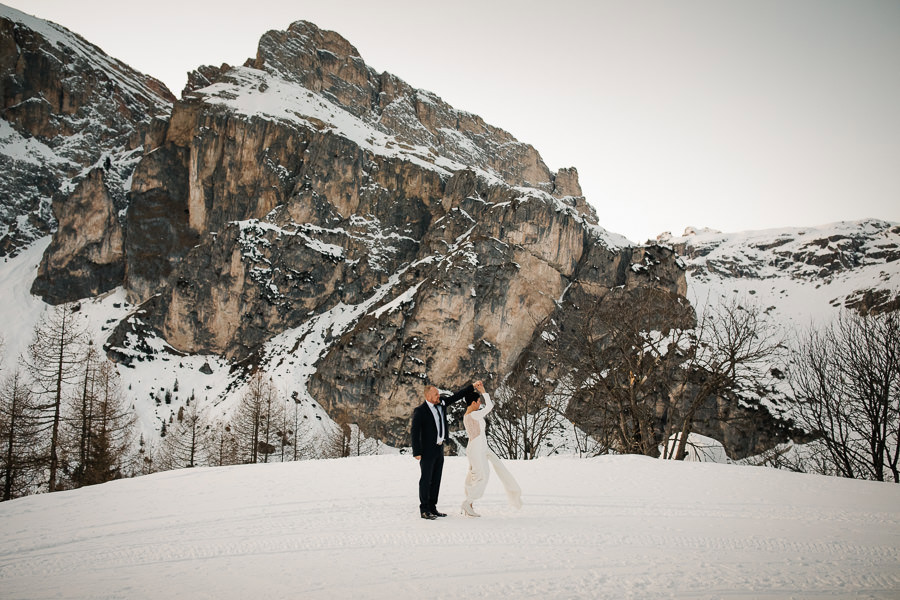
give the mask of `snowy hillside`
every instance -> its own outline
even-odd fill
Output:
[[[595,459],[552,458],[508,463],[525,492],[520,512],[506,506],[502,488],[494,478],[478,507],[482,518],[464,518],[454,510],[461,501],[466,459],[450,458],[445,465],[441,507],[450,515],[437,521],[419,520],[416,509],[417,464],[407,455],[175,471],[49,495],[34,496],[0,504],[0,587],[4,598],[356,598],[754,598],[900,598],[900,486],[796,474],[761,468],[660,461],[636,456]]]
[[[843,222],[807,228],[789,228],[731,233],[690,229],[680,238],[665,234],[658,238],[660,243],[671,244],[685,259],[687,266],[688,297],[695,305],[737,294],[755,302],[786,330],[829,321],[839,307],[858,304],[868,292],[885,304],[896,303],[900,297],[900,224],[871,219],[863,221]]]
[[[730,233],[690,228],[680,238],[665,234],[658,236],[658,242],[672,246],[685,262],[688,299],[700,312],[707,303],[714,305],[734,299],[742,304],[756,305],[789,349],[807,330],[829,325],[842,308],[878,312],[900,309],[900,224],[875,219],[841,222],[806,228],[788,228]],[[794,417],[791,406],[778,396],[791,396],[788,378],[775,382],[779,393],[758,398],[774,414],[787,418]],[[770,366],[785,374],[792,371],[793,352],[786,352]]]

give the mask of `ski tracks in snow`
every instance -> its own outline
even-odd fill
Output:
[[[506,506],[502,487],[494,480],[477,508],[484,516],[473,520],[458,515],[466,459],[447,458],[440,507],[451,516],[431,522],[417,518],[417,465],[408,455],[348,459],[171,472],[74,491],[28,498],[0,505],[0,589],[4,598],[156,598],[162,596],[193,598],[528,598],[898,598],[900,588],[900,486],[806,476],[748,467],[672,463],[629,457],[582,460],[561,458],[509,463],[523,490],[524,508],[518,512]]]

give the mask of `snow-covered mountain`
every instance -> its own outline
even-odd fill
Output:
[[[94,172],[65,202],[54,205],[59,226],[42,258],[33,290],[50,303],[97,298],[121,289],[132,312],[118,324],[113,318],[103,348],[125,369],[137,369],[157,351],[210,372],[223,362],[239,376],[259,367],[278,380],[279,388],[309,404],[352,414],[370,434],[396,446],[407,441],[408,416],[426,379],[448,389],[476,377],[499,382],[533,341],[539,323],[566,307],[560,302],[577,281],[590,297],[619,285],[683,289],[683,275],[670,251],[657,247],[651,269],[628,269],[636,254],[628,241],[603,229],[582,196],[575,170],[549,171],[537,151],[498,128],[392,76],[367,67],[353,45],[334,33],[302,21],[262,36],[257,56],[242,67],[199,68],[158,135],[149,135],[131,180],[123,219],[101,173]],[[242,384],[235,381],[191,391],[215,404],[230,404]],[[174,377],[139,399],[156,403],[164,390],[174,391]]]
[[[155,118],[168,116],[174,96],[157,80],[137,72],[64,27],[31,16],[0,4],[0,170],[0,256],[14,255],[35,240],[50,233],[56,225],[50,204],[65,202],[92,170],[102,170],[107,189],[117,210],[124,210],[132,171],[140,158],[145,134],[152,130]]]
[[[620,600],[624,598],[734,598],[751,599],[897,598],[900,593],[900,486],[792,473],[756,467],[664,461],[635,456],[580,459],[557,457],[506,463],[523,490],[523,509],[508,508],[502,486],[493,479],[478,506],[481,519],[458,515],[467,460],[453,456],[446,460],[440,506],[450,516],[432,522],[418,518],[415,495],[416,465],[410,456],[376,456],[326,461],[179,470],[64,492],[34,496],[0,504],[0,581],[6,600],[42,598],[282,598],[580,598]]]
[[[900,310],[900,224],[871,219],[862,221],[842,222],[812,227],[726,233],[689,228],[680,238],[665,233],[657,238],[660,243],[670,245],[685,259],[689,297],[696,304],[737,294],[757,303],[786,330],[829,322],[837,308],[846,307],[866,314]]]
[[[307,420],[322,428],[332,413],[349,412],[367,433],[395,446],[405,445],[409,415],[426,380],[448,389],[477,376],[496,386],[543,338],[542,324],[577,319],[577,303],[597,301],[612,289],[650,287],[701,302],[743,292],[758,299],[785,329],[811,314],[827,315],[843,304],[870,310],[897,308],[897,226],[873,220],[814,229],[733,234],[702,232],[639,246],[602,228],[595,210],[585,203],[574,168],[550,172],[536,150],[495,126],[389,74],[373,71],[346,39],[302,20],[262,36],[256,56],[240,67],[198,67],[177,102],[154,79],[135,73],[65,29],[3,7],[4,71],[17,86],[4,87],[3,129],[10,168],[0,180],[11,191],[6,197],[11,223],[44,223],[20,236],[0,268],[7,366],[24,350],[44,303],[78,302],[77,317],[117,366],[145,437],[151,438],[191,400],[214,421],[231,415],[250,372],[261,367],[284,397],[297,399]],[[49,198],[58,226],[51,237],[35,238],[51,229]],[[81,99],[53,105],[50,95]],[[48,166],[65,159],[67,167],[50,173]],[[37,221],[28,215],[34,206],[44,212]],[[48,188],[35,193],[33,181]]]

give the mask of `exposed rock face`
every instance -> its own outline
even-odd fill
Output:
[[[35,239],[50,232],[56,225],[54,217],[61,222],[97,225],[108,218],[110,201],[116,214],[125,208],[128,181],[138,159],[145,131],[150,130],[153,117],[167,115],[173,96],[159,81],[140,74],[64,28],[6,7],[0,7],[0,169],[4,174],[0,182],[0,254],[14,254]],[[118,265],[112,266],[116,234],[84,233],[67,226],[58,236],[42,269],[42,281],[34,290],[53,303],[119,286],[124,265],[118,251]],[[74,214],[86,210],[97,211],[91,215]],[[61,259],[62,252],[73,253],[69,259]],[[96,172],[103,170],[102,184]]]
[[[126,263],[125,284],[131,295],[145,301],[158,290],[187,252],[199,239],[190,229],[185,201],[188,189],[186,164],[189,156],[186,148],[176,148],[168,152],[152,152],[145,156],[134,171],[130,203],[126,216],[127,234],[124,246],[127,259]]]
[[[320,363],[309,389],[327,408],[370,413],[383,423],[382,434],[394,443],[403,443],[410,409],[421,401],[421,387],[427,380],[450,388],[455,381],[503,375],[531,341],[534,328],[556,309],[555,300],[563,296],[569,282],[575,277],[584,249],[600,243],[574,211],[559,210],[560,205],[541,197],[520,197],[508,187],[483,187],[470,172],[461,172],[449,181],[441,206],[450,209],[434,219],[434,225],[422,241],[417,259],[404,271],[397,289],[403,293],[392,303],[364,317],[332,347]],[[604,246],[604,250],[611,258],[619,253]]]
[[[684,264],[667,245],[637,246],[598,227],[596,214],[584,200],[575,168],[551,172],[534,148],[390,74],[372,71],[347,40],[302,21],[263,36],[256,57],[240,67],[202,67],[190,75],[184,94],[167,115],[152,82],[135,83],[110,104],[129,126],[113,137],[121,151],[73,164],[94,166],[71,181],[72,191],[52,203],[60,224],[34,289],[55,302],[101,293],[123,282],[130,301],[142,307],[118,327],[107,344],[112,358],[124,358],[123,348],[141,352],[141,335],[149,327],[176,353],[211,353],[273,369],[302,360],[310,377],[297,377],[301,390],[329,410],[367,416],[359,421],[365,432],[395,444],[405,445],[409,415],[426,380],[447,389],[476,376],[498,382],[541,340],[542,324],[578,318],[571,306],[597,300],[614,288],[656,287],[678,296],[687,293]],[[34,123],[34,135],[65,135],[72,102],[42,104],[42,92],[15,101],[13,123]],[[293,343],[278,355],[272,348],[278,337]]]
[[[535,149],[518,141],[509,133],[485,123],[480,117],[455,109],[430,92],[415,89],[389,73],[378,73],[366,65],[354,46],[335,32],[321,30],[311,23],[298,20],[285,31],[270,31],[261,38],[256,59],[247,62],[247,66],[266,71],[321,95],[378,130],[396,137],[398,142],[427,148],[437,155],[467,165],[482,167],[509,184],[530,186],[562,196],[582,196],[575,169],[564,169],[557,175],[551,173]],[[554,187],[556,178],[561,182]]]
[[[45,254],[32,288],[32,292],[41,296],[64,302],[97,295],[120,285],[124,271],[123,248],[123,232],[118,220],[114,204],[107,190],[103,168],[96,168],[79,183],[74,192],[65,200],[56,200],[53,213],[59,216],[58,231]],[[58,205],[61,201],[66,203],[65,210]]]

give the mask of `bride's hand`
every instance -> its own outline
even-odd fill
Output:
[[[485,389],[482,381],[479,380],[474,383],[473,386],[478,392],[482,394],[485,393]]]

